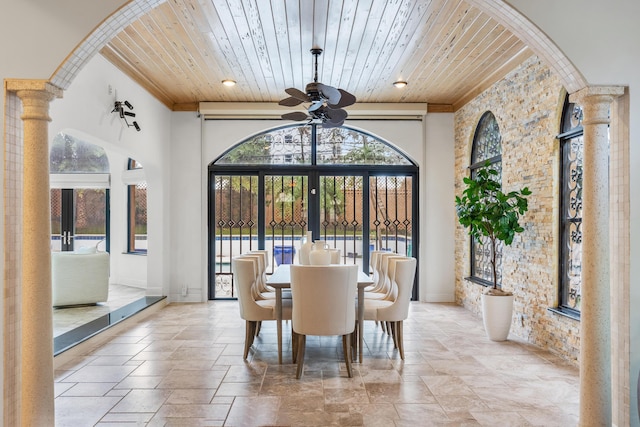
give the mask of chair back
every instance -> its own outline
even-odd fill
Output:
[[[247,253],[252,254],[259,254],[263,255],[265,273],[268,268],[270,264],[269,263],[269,251],[267,250],[252,250]]]
[[[401,257],[397,253],[391,252],[386,252],[379,255],[379,262],[378,260],[379,268],[379,285],[377,291],[385,294],[384,299],[393,299],[396,291],[394,288],[395,284],[389,274],[389,262],[391,258]]]
[[[389,268],[393,283],[397,290],[397,295],[393,303],[389,306],[382,308],[378,308],[377,313],[378,320],[387,321],[399,321],[407,318],[416,269],[416,259],[411,257],[395,257],[389,259]]]
[[[264,273],[264,260],[262,254],[247,253],[236,256],[236,258],[249,260],[254,263],[254,271],[255,277],[254,282],[252,288],[252,295],[255,300],[259,300],[264,299],[261,292],[266,292],[266,276]]]
[[[358,266],[354,264],[346,265],[314,266],[294,265],[290,267],[291,279],[292,307],[292,328],[297,333],[305,335],[316,335],[321,336],[344,335],[353,332],[355,327],[355,310],[354,306],[357,288]]]
[[[387,252],[385,251],[375,250],[370,252],[370,261],[371,275],[373,283],[371,286],[372,290],[378,291],[380,286],[379,280],[380,280],[379,268],[380,260],[381,259],[380,255]]]
[[[240,314],[242,319],[253,321],[263,320],[274,318],[273,307],[264,307],[256,303],[253,290],[257,276],[256,259],[249,257],[239,256],[232,259],[232,267],[233,277],[237,292],[239,304]]]

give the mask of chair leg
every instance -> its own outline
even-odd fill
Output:
[[[297,367],[296,378],[299,379],[301,378],[303,370],[306,341],[306,336],[299,333],[298,338],[298,344]]]
[[[358,322],[356,319],[356,324],[354,330],[354,331],[351,335],[351,352],[352,360],[356,360],[357,356],[358,340],[359,336],[358,333]]]
[[[292,364],[296,364],[297,359],[298,343],[299,337],[297,333],[292,329],[291,331],[292,341]]]
[[[246,320],[245,331],[245,341],[244,354],[244,358],[246,361],[249,351],[254,339],[255,323],[255,322]]]
[[[350,378],[352,378],[351,351],[350,350],[351,346],[349,342],[352,334],[347,334],[342,336],[343,344],[343,350],[348,376]]]
[[[394,343],[394,348],[398,348],[396,325],[396,322],[389,322],[391,331],[391,335],[393,339]]]
[[[380,323],[381,329],[383,333],[387,333],[386,328],[386,323],[384,321],[380,321]]]
[[[256,328],[255,335],[256,337],[260,335],[259,334],[261,329],[261,321],[257,321],[256,324]]]
[[[386,322],[386,330],[387,334],[391,336],[393,332],[392,327],[392,326],[391,322]]]
[[[405,359],[404,355],[403,334],[403,321],[401,320],[396,322],[397,328],[396,334],[397,336],[398,347],[401,358],[403,360]]]

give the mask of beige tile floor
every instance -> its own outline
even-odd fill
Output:
[[[265,322],[248,360],[242,360],[244,323],[239,317],[237,302],[218,301],[198,304],[171,304],[114,335],[109,340],[68,362],[56,370],[55,389],[56,426],[347,426],[577,426],[579,391],[578,370],[552,354],[513,338],[503,343],[490,342],[484,335],[481,321],[463,308],[449,304],[413,303],[405,328],[406,361],[401,361],[390,339],[371,322],[365,324],[365,358],[363,364],[355,364],[354,378],[347,378],[337,338],[308,338],[304,377],[298,381],[288,352],[283,365],[277,365],[275,322]],[[287,330],[284,340],[290,350],[290,334]]]

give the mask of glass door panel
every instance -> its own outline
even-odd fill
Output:
[[[297,258],[297,250],[300,246],[300,240],[306,233],[308,225],[308,177],[299,175],[265,175],[264,180],[264,200],[265,212],[264,216],[265,232],[265,242],[264,249],[269,250],[272,255],[268,272],[273,272],[274,268],[281,264],[292,264]]]
[[[66,234],[63,234],[62,223],[62,189],[50,189],[51,207],[51,251],[62,251],[62,245],[64,240],[66,240]]]
[[[107,231],[107,206],[108,190],[104,189],[74,189],[75,210],[74,239],[74,249],[89,248],[97,247],[106,239]],[[103,250],[102,245],[99,249]]]
[[[51,227],[52,231],[51,246],[53,251],[72,251],[84,248],[91,248],[96,247],[106,239],[108,234],[108,189],[94,189],[79,188],[75,189],[51,189]],[[100,250],[109,250],[106,243]]]
[[[231,269],[231,258],[251,250],[258,249],[258,235],[257,231],[258,219],[258,176],[222,175],[215,175],[214,180],[214,187],[215,210],[213,219],[214,231],[213,251],[215,255],[215,260],[213,264],[215,279],[214,298],[235,298],[237,294],[234,287]]]
[[[413,226],[412,215],[413,209],[412,176],[371,176],[369,180],[370,230],[370,250],[387,250],[408,256],[415,256],[413,252]]]
[[[321,176],[319,184],[320,192],[319,200],[320,224],[320,239],[326,241],[330,248],[341,249],[341,262],[362,265],[364,252],[363,231],[364,222],[363,215],[363,184],[364,178],[360,176]]]

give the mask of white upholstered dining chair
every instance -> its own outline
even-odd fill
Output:
[[[369,299],[388,300],[392,299],[393,285],[388,275],[388,262],[390,258],[401,256],[393,252],[378,253],[376,259],[377,282],[373,288],[365,290],[365,299]]]
[[[303,372],[306,336],[342,336],[343,352],[348,376],[352,378],[351,355],[351,335],[354,331],[356,316],[354,306],[357,288],[358,265],[343,265],[315,266],[294,265],[290,266],[292,301],[292,328],[298,352],[296,357],[297,363],[297,369],[296,378],[300,378]]]
[[[403,325],[403,321],[407,319],[408,315],[411,293],[414,282],[416,267],[416,259],[411,257],[390,257],[388,261],[388,272],[392,285],[396,287],[397,291],[393,300],[385,299],[376,300],[372,299],[364,299],[364,320],[372,320],[389,325],[391,329],[391,334],[394,340],[394,345],[399,351],[401,359],[404,360]]]
[[[257,328],[260,322],[268,320],[276,320],[277,316],[275,306],[277,302],[273,299],[266,299],[256,300],[252,291],[257,279],[256,266],[257,262],[253,258],[240,256],[232,259],[232,268],[234,281],[236,286],[239,304],[240,316],[246,321],[245,334],[245,344],[243,356],[246,359],[256,336]],[[282,310],[282,319],[291,320],[291,300],[283,301]]]

